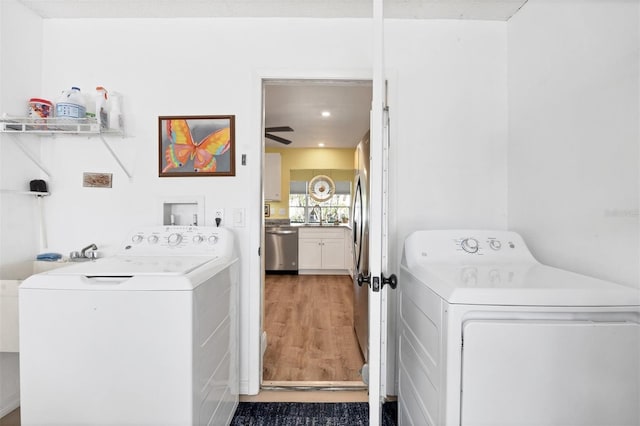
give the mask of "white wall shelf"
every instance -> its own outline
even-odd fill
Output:
[[[40,196],[48,196],[51,194],[48,192],[24,191],[18,190],[0,189],[0,193],[5,194],[23,195]]]
[[[5,117],[0,118],[0,133],[9,134],[15,137],[26,134],[33,134],[41,136],[53,136],[60,134],[84,135],[89,137],[96,136],[101,140],[113,158],[128,177],[132,178],[131,174],[124,165],[105,138],[105,135],[124,136],[123,131],[115,130],[101,129],[99,122],[94,118],[72,119],[64,118],[57,118],[37,119],[21,117]],[[51,173],[47,170],[37,157],[20,142],[12,138],[16,146],[39,168],[48,176],[51,177]]]

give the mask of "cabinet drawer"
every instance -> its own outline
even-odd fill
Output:
[[[299,238],[340,239],[344,239],[344,230],[342,229],[315,227],[311,228],[305,227],[300,227],[299,230]]]

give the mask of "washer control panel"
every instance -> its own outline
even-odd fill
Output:
[[[233,249],[233,236],[230,230],[224,228],[188,226],[160,226],[133,230],[123,243],[121,253],[128,255],[185,255],[205,255]]]

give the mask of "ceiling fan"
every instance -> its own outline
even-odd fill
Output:
[[[275,127],[265,127],[265,137],[280,143],[289,145],[292,141],[276,135],[270,133],[277,132],[291,132],[295,130],[288,126],[279,126]]]

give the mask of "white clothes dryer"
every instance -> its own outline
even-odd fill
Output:
[[[22,425],[193,425],[226,424],[230,422],[238,403],[238,259],[235,252],[232,232],[224,228],[165,226],[135,230],[128,237],[116,256],[76,264],[33,276],[23,282],[19,289],[20,365]]]
[[[520,236],[514,232],[474,230],[415,231],[405,241],[399,286],[399,425],[488,425],[492,426],[545,425],[640,425],[640,292],[635,289],[543,265],[534,259]]]

